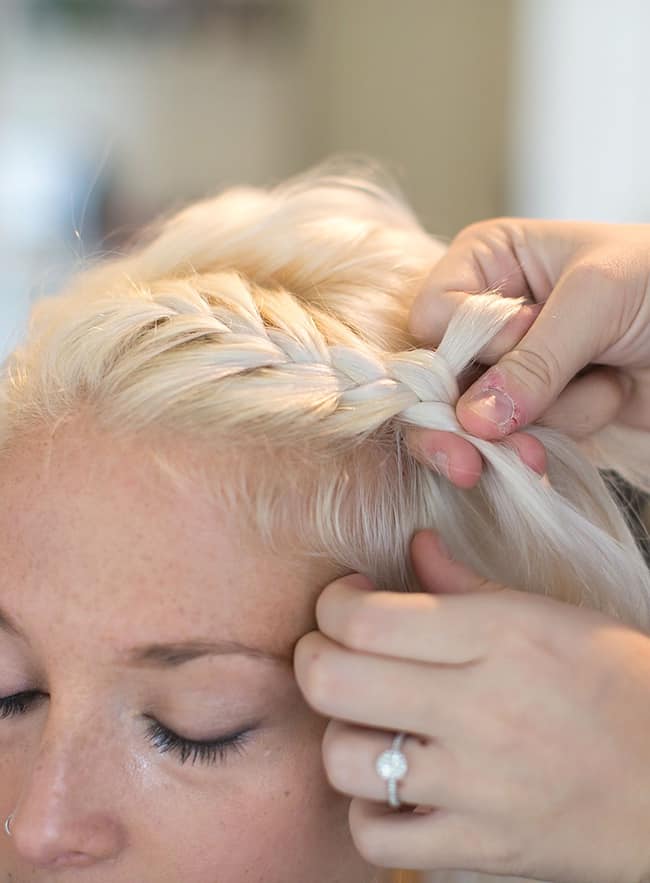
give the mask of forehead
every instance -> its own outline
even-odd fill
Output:
[[[328,563],[302,557],[288,546],[286,555],[264,549],[245,511],[237,506],[231,493],[210,493],[195,479],[180,485],[159,468],[147,441],[119,441],[80,421],[68,424],[57,433],[34,434],[0,460],[0,486],[4,505],[0,509],[0,598],[6,597],[24,626],[54,618],[61,629],[82,627],[90,635],[121,644],[214,636],[254,644],[270,652],[289,653],[294,640],[314,626],[313,608],[319,591],[334,576]],[[224,462],[223,471],[211,464],[211,474],[227,489],[228,465]]]

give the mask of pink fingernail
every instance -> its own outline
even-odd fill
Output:
[[[496,389],[488,389],[472,396],[465,402],[467,408],[478,416],[496,425],[503,432],[507,432],[514,426],[516,409],[514,401],[506,392]]]
[[[362,589],[367,591],[371,591],[375,589],[375,586],[371,579],[363,574],[356,572],[348,574],[344,577],[345,581],[356,588]]]

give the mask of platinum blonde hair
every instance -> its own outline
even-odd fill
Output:
[[[488,442],[467,435],[456,420],[454,409],[464,374],[479,352],[519,308],[522,302],[493,293],[474,294],[454,315],[438,348],[419,348],[408,331],[408,313],[418,288],[445,248],[425,232],[399,194],[368,170],[340,172],[325,166],[268,190],[236,187],[181,210],[126,255],[103,262],[76,277],[63,293],[35,304],[25,341],[7,359],[1,388],[0,451],[41,426],[53,428],[83,411],[115,437],[142,435],[162,440],[170,439],[200,446],[205,487],[211,489],[209,462],[230,458],[233,498],[247,505],[263,540],[276,548],[290,542],[298,554],[328,558],[341,572],[362,571],[384,589],[419,590],[409,559],[409,542],[417,529],[436,528],[454,555],[488,577],[508,585],[596,608],[646,630],[650,624],[650,577],[632,536],[593,461],[565,436],[542,426],[530,428],[548,451],[548,483],[526,467],[506,442]],[[472,440],[487,464],[478,487],[462,491],[413,458],[405,445],[404,430],[408,424],[447,430]],[[625,472],[624,450],[612,449],[598,463]]]

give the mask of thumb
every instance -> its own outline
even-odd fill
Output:
[[[435,594],[484,593],[502,591],[504,587],[477,574],[470,568],[460,562],[453,560],[438,535],[433,530],[421,530],[416,533],[411,542],[411,555],[414,571],[423,590]]]
[[[591,292],[578,289],[570,276],[559,283],[518,345],[507,353],[463,393],[456,406],[458,420],[469,433],[485,439],[499,439],[535,421],[541,417],[575,375],[600,353],[605,330],[612,327],[612,309],[607,298],[591,298],[590,305],[586,298]]]

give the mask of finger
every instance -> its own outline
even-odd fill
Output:
[[[509,320],[505,325],[492,339],[487,345],[480,349],[475,357],[477,361],[487,365],[494,364],[508,352],[516,347],[531,327],[542,309],[543,304],[524,304]]]
[[[362,592],[346,583],[346,577],[331,583],[320,595],[317,602],[317,621],[320,632],[340,644],[352,650],[400,658],[443,664],[460,664],[470,662],[487,651],[481,620],[485,615],[485,605],[476,604],[479,609],[472,615],[463,599],[437,596],[431,591],[405,593],[385,591]],[[432,556],[427,562],[428,569],[434,570],[437,559]],[[454,592],[447,586],[450,596]]]
[[[433,469],[460,488],[472,488],[479,480],[483,463],[480,453],[469,441],[452,433],[409,426],[405,433],[405,436],[409,450],[416,459]]]
[[[478,820],[466,814],[434,807],[428,812],[398,812],[385,803],[377,803],[354,797],[349,808],[349,825],[355,847],[368,862],[380,867],[435,870],[450,869],[475,870],[484,872],[503,873],[509,871],[498,859],[507,853],[495,836],[485,829]]]
[[[620,410],[630,390],[630,386],[626,376],[614,368],[598,367],[570,382],[554,404],[542,415],[539,422],[546,426],[558,429],[577,439],[591,434],[613,421]]]
[[[472,293],[496,290],[509,297],[526,296],[538,303],[548,298],[575,241],[592,234],[584,225],[513,218],[500,218],[474,224],[459,233],[444,256],[437,262],[413,303],[409,319],[409,330],[419,342],[436,344],[441,340],[454,311]],[[505,336],[500,341],[501,355],[506,351],[502,346]]]
[[[546,451],[543,444],[535,437],[525,432],[516,432],[507,437],[501,444],[514,448],[522,460],[527,466],[540,475],[544,475],[547,468],[547,460]]]
[[[365,591],[349,584],[347,576],[334,581],[321,592],[316,605],[316,617],[320,633],[338,644],[353,650],[393,657],[447,665],[469,663],[486,654],[502,630],[519,626],[521,606],[511,601],[511,596],[529,597],[513,590],[507,590],[476,575],[459,563],[446,560],[438,550],[429,546],[429,530],[415,534],[411,544],[411,552],[415,571],[424,592]]]
[[[516,346],[530,328],[542,309],[542,304],[523,304],[517,312],[511,317],[500,331],[483,347],[477,353],[474,359],[486,365],[493,364],[507,352]],[[449,314],[449,318],[458,306],[469,297],[473,296],[473,293],[461,292],[449,292],[446,307],[452,306],[452,309],[445,309],[445,315]],[[441,329],[442,333],[426,343],[438,345],[444,334],[444,329]],[[499,291],[502,295],[504,291]]]
[[[384,732],[352,725],[333,719],[327,726],[323,740],[323,759],[327,778],[335,789],[351,796],[380,801],[385,800],[387,795],[386,782],[379,775],[375,766],[377,758],[391,746],[393,732]],[[420,804],[450,805],[459,789],[453,773],[451,756],[434,741],[410,735],[403,742],[402,750],[407,759],[408,769],[404,779],[398,783],[398,796],[403,803]]]
[[[462,488],[469,488],[475,486],[479,479],[483,466],[483,460],[477,449],[467,440],[452,433],[409,426],[405,433],[408,448],[416,459],[446,477],[455,485]],[[531,435],[521,432],[510,435],[503,443],[515,449],[523,461],[532,469],[542,475],[546,469],[546,453],[542,443]]]
[[[513,239],[520,235],[513,232],[516,226],[521,232],[526,223],[513,219],[502,219],[472,225],[459,233],[444,256],[437,262],[413,303],[409,318],[409,330],[416,340],[425,343],[438,343],[442,338],[453,313],[467,297],[474,293],[497,289],[506,297],[530,296],[531,290],[524,270],[513,246]]]
[[[643,370],[635,371],[634,379],[627,375],[623,375],[626,379],[626,396],[615,422],[646,431],[650,428],[650,367]],[[646,443],[642,441],[639,448],[640,453]]]
[[[502,585],[493,582],[477,574],[467,566],[451,558],[440,536],[428,529],[416,532],[411,541],[410,549],[414,570],[420,584],[425,591],[434,594],[459,594],[502,593],[507,590]],[[461,612],[452,607],[449,614],[459,616]]]
[[[456,744],[467,725],[468,710],[459,698],[467,678],[466,670],[446,665],[436,668],[434,677],[431,664],[405,659],[362,653],[342,647],[317,631],[303,636],[296,645],[294,656],[294,670],[297,683],[308,704],[321,715],[364,726],[396,731],[402,730],[439,740],[446,744]],[[432,709],[440,710],[435,717],[435,733],[430,732],[434,725]]]
[[[597,362],[600,355],[614,343],[620,333],[616,312],[617,299],[614,281],[605,275],[598,279],[598,296],[594,296],[593,285],[585,284],[586,271],[570,271],[562,277],[530,329],[515,349],[509,352],[462,395],[457,404],[457,417],[468,432],[483,438],[493,439],[501,437],[536,420],[547,410],[577,373],[591,362]]]

